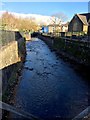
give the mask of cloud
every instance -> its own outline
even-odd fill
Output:
[[[26,14],[13,12],[8,12],[10,13],[16,17],[19,18],[33,18],[37,24],[41,23],[42,20],[42,23],[46,24],[50,24],[51,22],[50,17],[52,16],[47,16],[36,14]],[[1,15],[7,11],[0,11],[0,16],[3,16]]]

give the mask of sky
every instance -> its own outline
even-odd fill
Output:
[[[52,16],[53,14],[61,12],[62,13],[66,14],[69,20],[70,19],[72,18],[74,14],[79,13],[84,13],[88,12],[88,2],[3,2],[2,5],[2,10],[6,10],[10,12],[24,13],[29,14],[39,14],[48,16]]]

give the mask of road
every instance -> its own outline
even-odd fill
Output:
[[[15,106],[20,109],[24,111],[34,115],[44,120],[46,120],[51,119],[49,120],[57,119],[59,120],[60,118],[65,120],[66,119],[68,118],[70,120],[84,110],[88,105],[88,85],[87,81],[83,78],[77,73],[75,72],[73,68],[71,68],[69,64],[65,62],[61,59],[56,56],[54,52],[51,52],[47,45],[44,42],[37,38],[33,38],[32,41],[27,42],[26,46],[27,50],[27,54],[26,59],[22,72],[21,79],[17,88],[15,98]],[[17,117],[19,116],[11,115],[13,117]]]

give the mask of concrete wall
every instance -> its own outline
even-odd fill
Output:
[[[8,91],[7,88],[9,89],[11,85],[12,86],[14,84],[17,79],[17,72],[21,69],[21,65],[22,66],[25,59],[26,51],[26,47],[25,42],[26,42],[24,38],[21,37],[21,38],[15,41],[15,40],[6,45],[1,47],[0,52],[0,59],[1,57],[0,62],[0,69],[2,72],[2,89],[3,87],[2,92],[5,93],[3,92]]]
[[[2,47],[0,51],[0,59],[1,57],[0,62],[0,69],[2,69],[13,64],[18,62],[19,60],[20,62],[20,58],[18,54],[18,42],[16,41],[15,41],[11,42],[11,43],[7,45]]]
[[[22,38],[17,41],[10,42],[8,45],[2,47],[0,51],[0,59],[1,57],[0,62],[0,69],[2,69],[9,66],[10,65],[14,64],[22,60],[24,60],[25,51],[24,40],[25,42],[24,38]]]

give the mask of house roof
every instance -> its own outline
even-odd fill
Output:
[[[90,13],[85,13],[83,14],[77,14],[77,15],[82,22],[83,24],[88,25],[88,22],[90,18]]]
[[[59,27],[66,26],[67,27],[69,23],[69,22],[59,25],[60,24],[51,24],[47,26],[51,27],[49,26],[53,27],[54,26]]]
[[[69,24],[69,22],[66,23],[61,25],[62,26],[63,26],[67,27]]]
[[[58,24],[49,24],[48,27],[59,26],[61,25]]]

